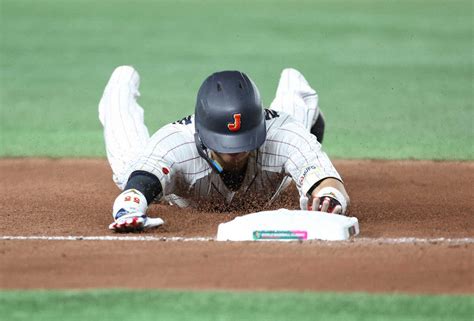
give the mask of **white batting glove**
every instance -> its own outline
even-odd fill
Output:
[[[309,203],[308,197],[304,195],[300,197],[300,208],[303,210],[311,210],[325,212],[335,214],[340,214],[344,215],[347,210],[347,201],[343,195],[340,191],[333,187],[324,187],[314,195],[312,197],[311,203]]]
[[[113,211],[114,222],[109,225],[109,229],[113,230],[116,232],[136,232],[151,228],[157,227],[163,224],[165,222],[160,218],[151,218],[146,215],[147,203],[145,196],[140,192],[134,189],[130,189],[121,193],[114,202]]]

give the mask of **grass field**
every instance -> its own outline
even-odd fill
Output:
[[[327,118],[326,150],[333,158],[378,158],[473,159],[473,48],[472,1],[377,1],[373,0],[331,1],[133,1],[92,0],[54,1],[1,0],[1,58],[0,63],[1,103],[0,156],[105,156],[103,141],[96,110],[103,88],[114,67],[123,64],[134,64],[142,75],[141,102],[146,111],[146,122],[152,132],[164,124],[192,113],[197,89],[205,77],[216,70],[239,69],[248,73],[260,87],[266,104],[271,103],[281,69],[290,65],[300,69],[319,93],[321,106]]]
[[[305,321],[328,320],[392,321],[399,320],[421,321],[472,320],[473,306],[473,297],[461,296],[425,296],[349,294],[286,293],[282,292],[277,293],[211,292],[143,291],[111,290],[113,291],[58,291],[0,292],[0,300],[4,305],[3,316],[9,321],[24,320],[46,320],[50,321],[77,320],[116,320],[164,320],[168,321],[189,320],[217,321],[236,320],[282,321],[295,320]]]
[[[473,55],[473,1],[377,0],[218,1],[86,0],[59,1],[51,0],[0,0],[0,156],[105,157],[101,126],[97,117],[97,105],[110,73],[117,65],[132,64],[139,70],[142,80],[140,103],[145,107],[146,122],[151,132],[163,125],[193,112],[196,92],[203,79],[212,72],[225,69],[237,69],[247,72],[259,86],[266,105],[271,103],[281,69],[290,66],[300,69],[320,94],[320,105],[328,120],[324,146],[331,158],[439,159],[474,160]],[[472,320],[474,309],[473,297],[295,293],[264,293],[93,291],[0,291],[0,311],[6,320],[290,320]]]

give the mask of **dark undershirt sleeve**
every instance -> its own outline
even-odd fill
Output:
[[[311,127],[310,132],[314,135],[316,136],[317,140],[320,144],[322,144],[325,128],[325,120],[323,115],[322,112],[320,112],[316,121],[314,125]]]
[[[130,176],[124,190],[131,189],[135,189],[143,193],[147,201],[149,206],[162,191],[162,186],[159,180],[155,175],[145,171],[134,171]]]

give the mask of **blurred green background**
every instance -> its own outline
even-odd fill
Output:
[[[97,116],[97,105],[109,76],[117,65],[133,64],[141,74],[141,104],[145,109],[146,122],[151,133],[163,125],[193,112],[196,93],[201,82],[212,72],[225,69],[237,69],[247,72],[260,87],[266,106],[272,101],[281,69],[290,66],[301,70],[319,94],[321,107],[326,116],[325,148],[332,158],[474,159],[473,56],[473,1],[380,0],[326,1],[206,1],[162,1],[140,0],[133,1],[91,0],[56,1],[1,0],[1,57],[0,61],[1,101],[0,156],[105,156],[102,132]]]
[[[45,291],[40,290],[0,292],[0,306],[4,304],[2,316],[11,321],[23,320],[68,321],[100,320],[105,321],[160,321],[289,321],[293,320],[304,321],[452,321],[460,320],[471,321],[474,308],[472,296],[452,295],[413,295],[391,294],[336,293],[288,292],[197,291],[143,290],[115,290],[60,290]]]

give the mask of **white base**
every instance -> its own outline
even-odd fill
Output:
[[[268,211],[253,213],[238,217],[233,220],[219,225],[217,235],[217,241],[283,241],[306,240],[329,240],[333,241],[342,240],[346,240],[351,237],[359,234],[359,226],[357,218],[334,214],[312,211],[279,209],[274,211]]]

